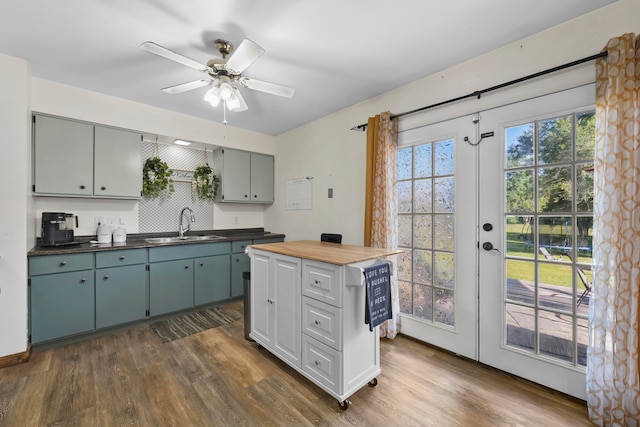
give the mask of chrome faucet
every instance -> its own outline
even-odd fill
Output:
[[[190,230],[190,225],[188,221],[185,226],[184,224],[183,226],[183,219],[185,211],[188,211],[190,214],[190,219],[189,217],[190,222],[195,222],[195,217],[193,211],[188,207],[184,207],[186,208],[183,208],[180,215],[179,230],[179,236],[180,238],[184,238],[184,234]]]

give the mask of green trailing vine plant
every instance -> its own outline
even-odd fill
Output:
[[[156,155],[146,160],[143,169],[143,197],[155,199],[162,194],[167,195],[174,192],[174,185],[171,177],[172,171],[168,166],[166,162],[164,162]]]
[[[192,180],[192,199],[199,199],[207,201],[213,201],[216,197],[220,181],[219,177],[214,173],[212,167],[207,163],[196,166]]]

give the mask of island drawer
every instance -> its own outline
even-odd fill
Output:
[[[337,265],[313,261],[304,259],[302,266],[302,291],[303,295],[319,300],[338,307],[342,307],[342,281],[341,268]]]
[[[326,304],[305,296],[303,299],[303,308],[302,312],[303,322],[303,332],[308,335],[329,346],[339,351],[342,351],[342,310],[336,307]]]
[[[304,371],[313,378],[323,384],[337,394],[342,394],[342,384],[340,380],[342,377],[342,354],[334,349],[319,342],[308,336],[303,334],[302,353],[302,367]]]

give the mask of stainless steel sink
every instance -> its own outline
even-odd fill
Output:
[[[205,241],[216,240],[226,239],[222,236],[210,235],[187,235],[189,236],[178,237],[180,236],[168,237],[162,237],[150,238],[144,239],[149,243],[160,244],[165,243],[169,243],[195,241],[200,241],[207,240]]]

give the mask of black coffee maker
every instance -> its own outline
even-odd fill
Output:
[[[78,244],[74,240],[74,230],[77,226],[77,217],[70,213],[64,213],[42,212],[41,238],[40,245],[45,246],[60,246]]]

